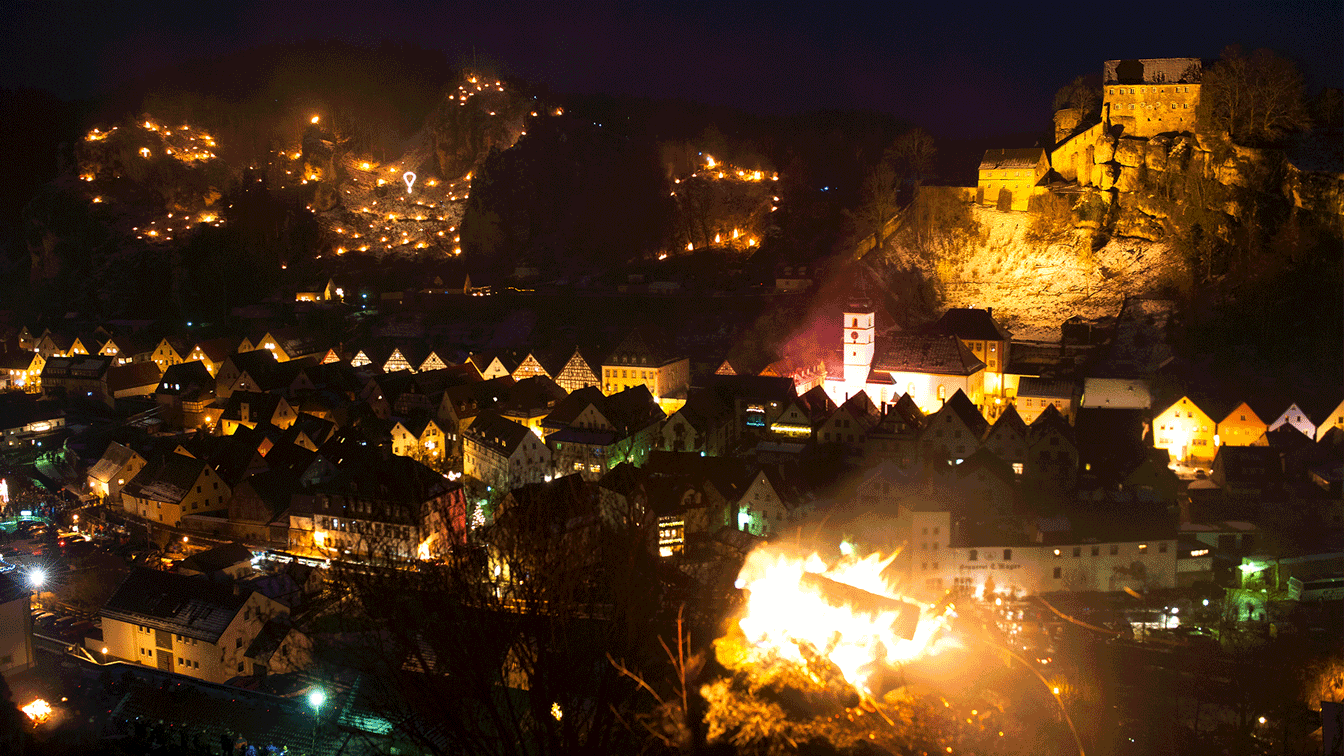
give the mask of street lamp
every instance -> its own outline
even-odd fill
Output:
[[[319,688],[313,690],[308,694],[307,699],[310,706],[313,710],[314,717],[311,737],[310,740],[310,752],[315,752],[316,748],[316,732],[319,721],[320,709],[325,702],[327,697],[325,691]]]

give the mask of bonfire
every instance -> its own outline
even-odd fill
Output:
[[[951,743],[975,742],[981,752],[987,750],[984,735],[996,741],[1003,737],[994,721],[1003,708],[982,690],[976,703],[954,706],[919,668],[959,645],[950,635],[950,623],[956,612],[949,600],[931,604],[907,598],[887,572],[896,555],[845,556],[829,562],[816,553],[804,557],[779,546],[764,546],[748,556],[736,584],[746,595],[744,608],[728,633],[714,642],[715,658],[729,673],[703,685],[699,691],[707,706],[704,718],[706,740],[727,743],[742,751],[773,752],[799,749],[847,751],[876,749],[897,752],[954,753]]]

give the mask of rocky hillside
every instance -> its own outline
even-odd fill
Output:
[[[1075,315],[1093,318],[1116,314],[1125,296],[1157,294],[1161,292],[1180,263],[1167,244],[1136,238],[1113,238],[1093,252],[1091,248],[1092,233],[1089,229],[1065,230],[1050,238],[1038,238],[1034,232],[1032,214],[971,207],[976,232],[963,243],[947,249],[936,257],[918,253],[903,235],[899,237],[888,263],[898,269],[919,271],[939,289],[946,307],[990,307],[1016,338],[1030,340],[1058,340],[1061,322]]]

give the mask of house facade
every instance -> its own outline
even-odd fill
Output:
[[[120,504],[121,489],[145,467],[146,461],[141,455],[129,447],[114,441],[109,444],[100,460],[88,471],[88,484],[91,491],[109,504]]]
[[[0,355],[0,388],[18,389],[31,394],[41,393],[41,374],[47,360],[39,353],[30,351],[15,351]]]
[[[1215,443],[1216,423],[1186,395],[1156,414],[1153,420],[1153,435],[1154,447],[1166,450],[1172,459],[1182,463],[1204,466],[1211,464],[1216,454],[1217,447]]]
[[[595,363],[587,358],[577,347],[574,352],[554,378],[557,384],[570,393],[591,386],[601,386],[602,382],[599,374],[601,367],[594,367]]]
[[[1038,186],[1050,169],[1048,155],[1042,147],[993,149],[986,151],[980,163],[976,199],[979,204],[989,206],[998,206],[1015,211],[1027,211],[1032,195],[1044,190]]]
[[[1262,438],[1268,429],[1268,425],[1258,417],[1252,408],[1246,402],[1242,402],[1233,409],[1217,424],[1215,440],[1218,445],[1247,446],[1262,443]]]
[[[602,391],[609,396],[637,386],[645,386],[665,413],[675,412],[687,401],[689,388],[689,358],[675,354],[636,329],[602,362]]]
[[[169,453],[163,460],[147,465],[121,489],[124,509],[148,521],[178,527],[185,515],[225,509],[230,493],[229,487],[209,465],[193,457],[179,453]]]
[[[543,482],[554,474],[551,449],[539,437],[524,426],[487,409],[478,414],[463,436],[463,474],[492,489],[508,491],[521,485]]]
[[[161,571],[142,569],[131,573],[99,612],[102,621],[103,641],[109,660],[119,660],[222,685],[234,677],[251,675],[255,672],[245,653],[269,620],[288,616],[288,609],[257,591]]]

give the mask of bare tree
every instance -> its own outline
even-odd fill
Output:
[[[635,723],[649,704],[625,670],[655,679],[668,667],[657,638],[663,634],[656,565],[643,531],[604,523],[578,489],[536,499],[515,491],[492,523],[476,529],[438,561],[409,564],[392,556],[352,567],[333,567],[337,595],[346,596],[339,615],[358,634],[337,634],[361,674],[361,694],[397,734],[426,753],[533,754],[636,752],[646,745],[650,734]],[[579,488],[578,476],[562,479]],[[610,658],[622,661],[622,670],[613,667]]]
[[[862,230],[871,233],[874,238],[874,249],[882,250],[885,246],[888,236],[888,224],[895,216],[899,208],[899,186],[895,170],[885,161],[869,169],[861,187],[861,203],[853,215],[858,222]]]
[[[1057,90],[1054,96],[1053,105],[1054,110],[1069,109],[1079,110],[1084,118],[1095,114],[1099,111],[1102,97],[1101,88],[1101,83],[1096,75],[1077,76],[1073,81]]]
[[[933,137],[924,129],[916,127],[898,137],[887,150],[884,156],[884,162],[890,165],[902,182],[909,181],[917,186],[932,173],[937,152]]]
[[[1238,46],[1230,46],[1224,50],[1220,59],[1203,74],[1200,96],[1200,122],[1207,128],[1228,133],[1235,142],[1250,145],[1276,144],[1289,134],[1310,128],[1311,122],[1303,92],[1302,76],[1295,63],[1266,49],[1259,49],[1247,56]]]

